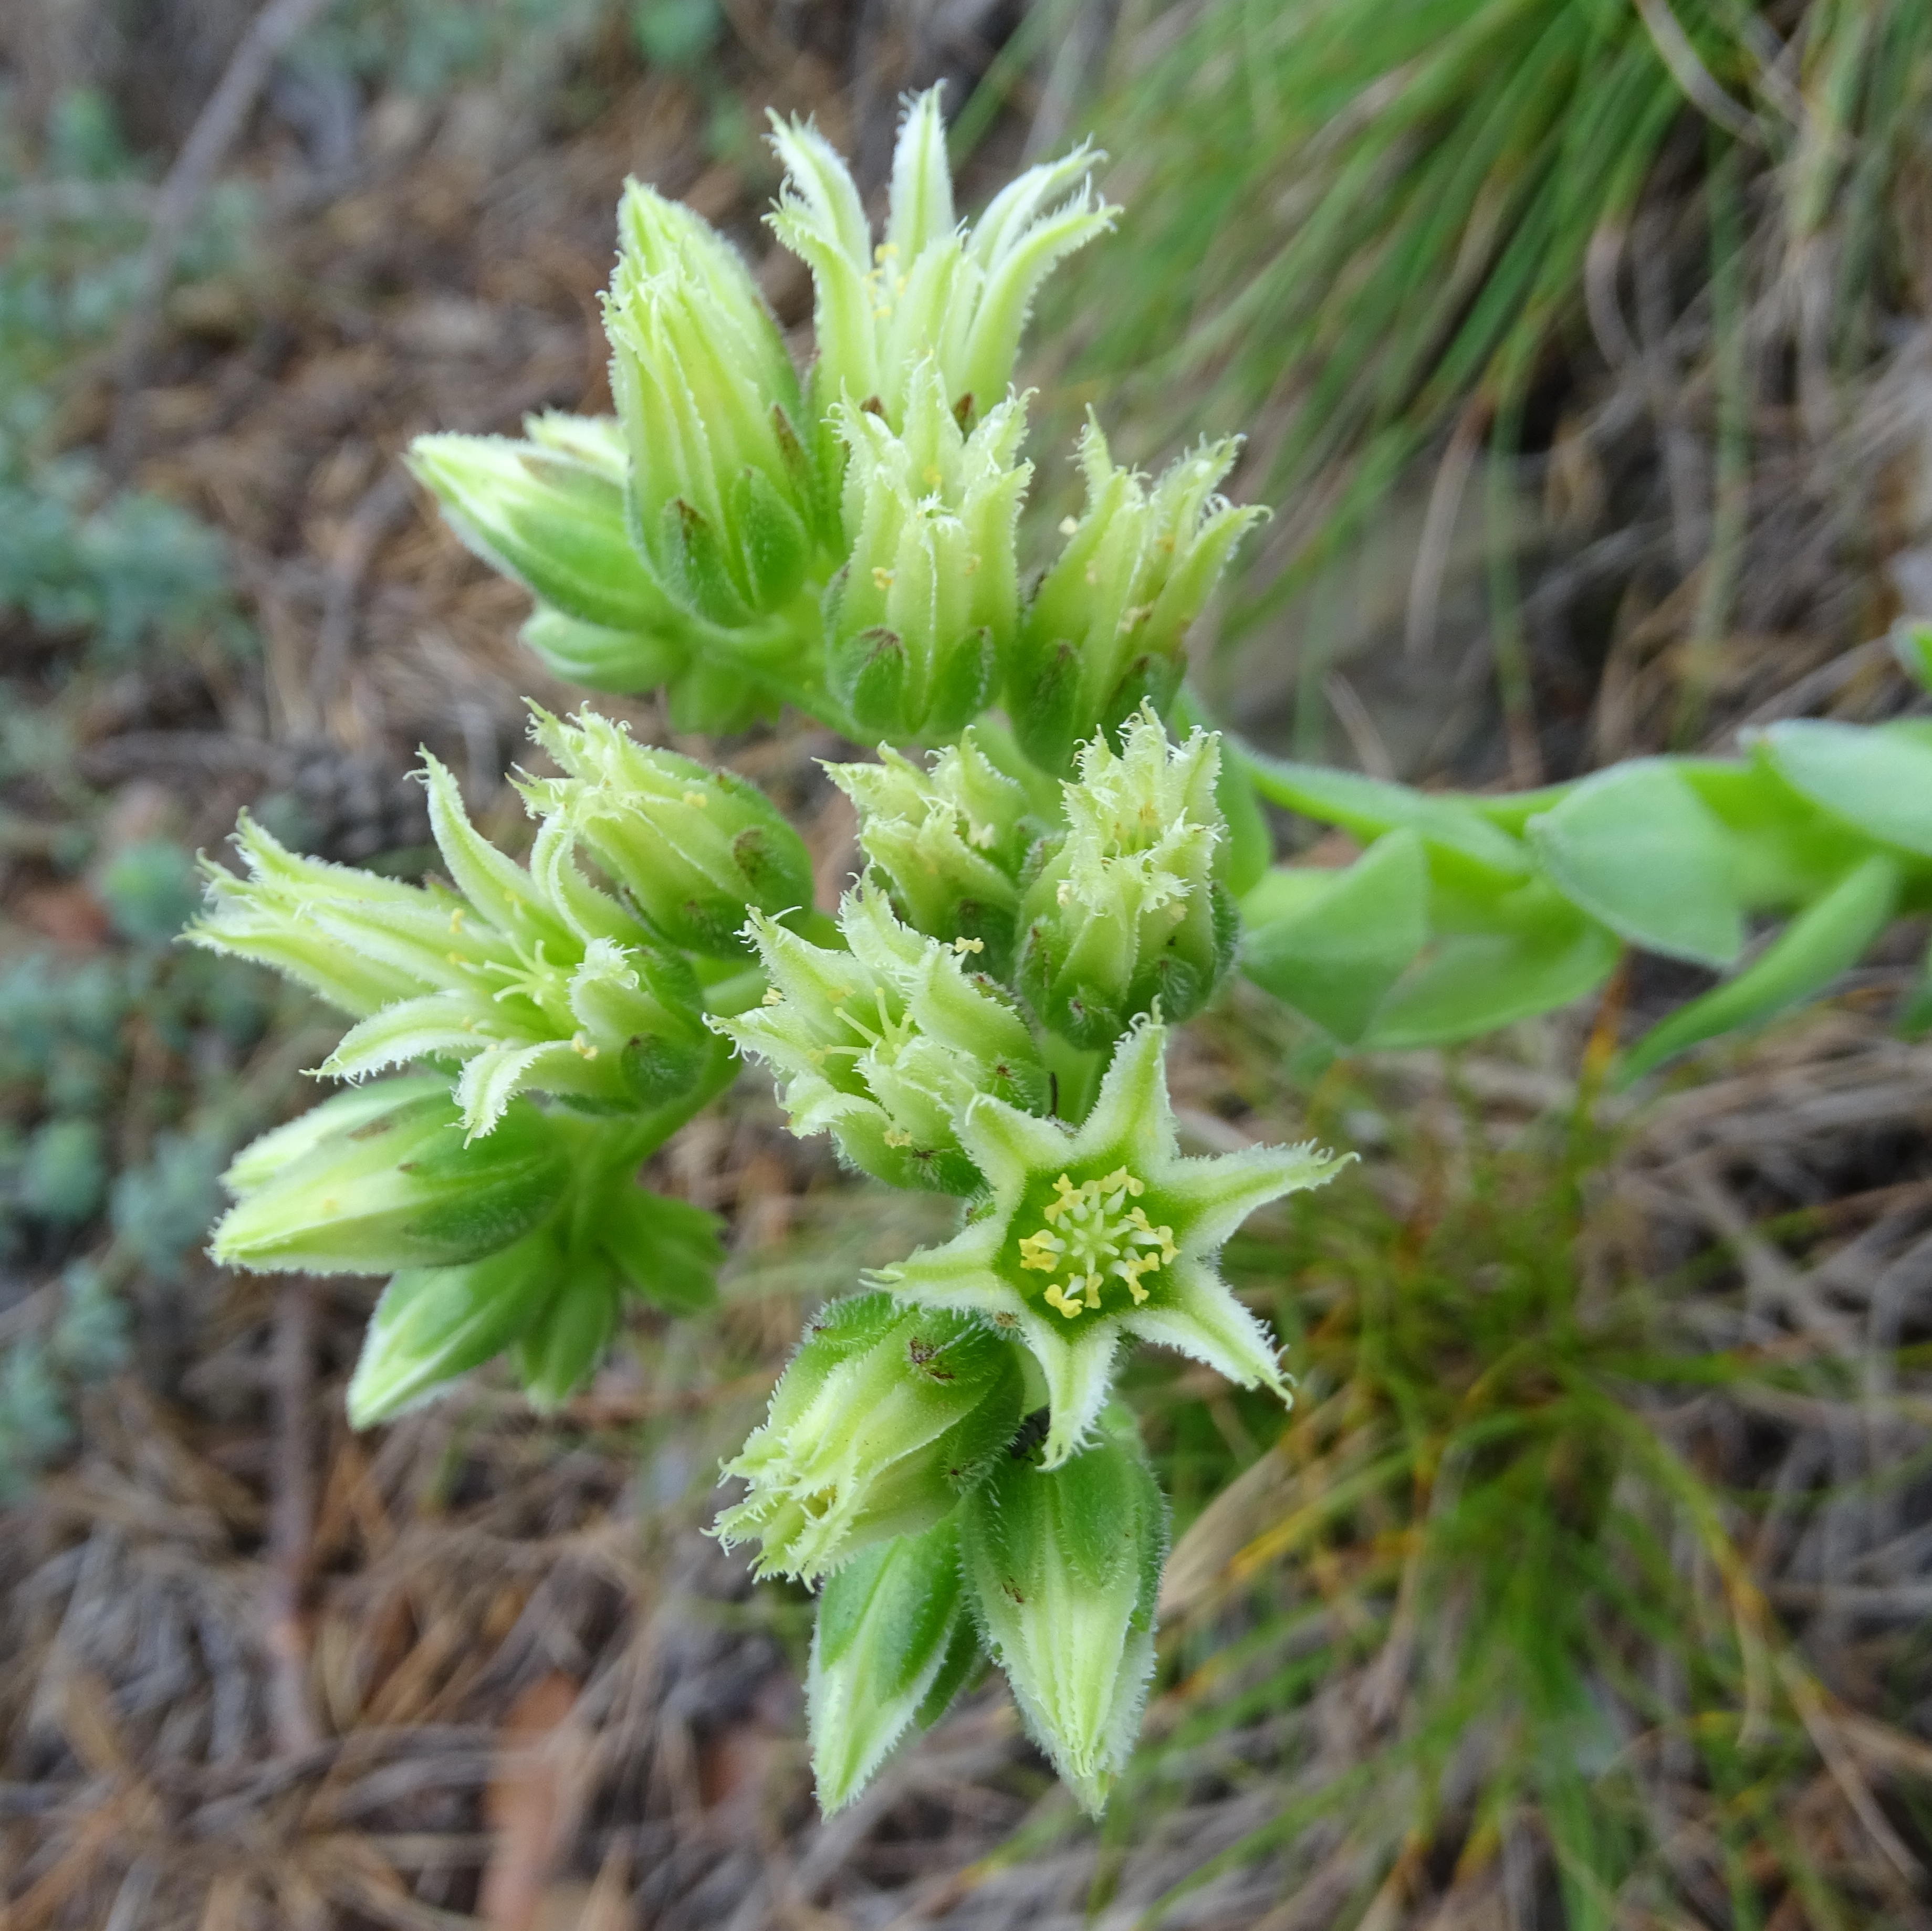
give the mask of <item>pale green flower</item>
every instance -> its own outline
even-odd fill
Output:
[[[929,357],[938,364],[947,405],[963,422],[992,408],[1007,395],[1020,337],[1040,286],[1054,265],[1111,226],[1117,210],[1096,201],[1085,178],[1102,157],[1088,146],[1021,174],[968,226],[956,220],[938,88],[910,102],[896,145],[885,235],[875,242],[856,187],[843,160],[809,122],[773,121],[772,145],[788,170],[777,211],[769,220],[781,240],[810,266],[815,283],[818,355],[812,379],[814,417],[822,417],[843,394],[859,405],[876,404],[892,428],[903,426],[914,371]]]
[[[773,1393],[768,1417],[722,1472],[747,1484],[746,1498],[721,1513],[714,1531],[726,1547],[752,1539],[761,1544],[756,1572],[813,1579],[834,1570],[868,1545],[926,1530],[944,1518],[981,1479],[1013,1437],[1021,1420],[1024,1379],[1017,1351],[981,1321],[957,1312],[899,1307],[887,1294],[868,1294],[832,1304],[817,1315]]]
[[[838,922],[849,950],[823,949],[756,915],[748,928],[771,982],[762,1005],[712,1023],[716,1030],[772,1066],[793,1132],[802,1137],[829,1131],[846,1160],[893,1185],[968,1195],[981,1186],[981,1174],[961,1146],[956,1123],[977,1095],[989,1093],[1042,1109],[1048,1099],[1048,1083],[1031,1032],[1006,994],[970,970],[977,940],[944,946],[902,925],[880,892],[851,893],[841,905]]]
[[[1238,439],[1203,445],[1172,465],[1151,487],[1138,472],[1114,464],[1098,423],[1090,421],[1080,444],[1088,503],[1030,603],[1006,680],[1006,705],[1022,748],[1045,770],[1062,772],[1096,726],[1111,730],[1145,700],[1164,708],[1178,688],[1185,667],[1184,639],[1239,537],[1266,512],[1232,505],[1215,493],[1238,454]]]
[[[798,590],[826,524],[812,460],[800,437],[800,399],[797,379],[761,295],[730,244],[690,210],[631,181],[620,208],[620,256],[604,309],[614,395],[630,460],[628,487],[632,523],[658,580],[687,610],[716,624],[738,627],[785,604]]]
[[[1220,1248],[1256,1208],[1286,1193],[1322,1183],[1340,1162],[1311,1147],[1264,1147],[1208,1158],[1181,1155],[1162,1064],[1166,1029],[1144,1023],[1118,1045],[1089,1117],[1076,1132],[986,1096],[974,1099],[958,1120],[958,1141],[987,1181],[988,1193],[954,1240],[876,1273],[876,1283],[904,1301],[981,1313],[1030,1348],[1043,1373],[1050,1409],[1045,1464],[1054,1467],[1076,1452],[1106,1401],[1120,1343],[1129,1337],[1168,1346],[1202,1360],[1243,1387],[1264,1386],[1286,1401],[1289,1393],[1268,1330],[1235,1299],[1215,1267]]]
[[[1081,1046],[1108,1045],[1137,1015],[1154,1012],[1177,1023],[1201,1009],[1232,965],[1238,936],[1238,910],[1215,875],[1225,828],[1216,799],[1220,737],[1198,730],[1176,747],[1149,706],[1126,723],[1117,754],[1102,733],[1080,747],[1078,779],[1061,787],[1066,830],[1048,842],[1018,910],[1016,983],[1040,1021]]]
[[[526,423],[526,438],[436,433],[416,437],[407,457],[411,472],[436,496],[446,520],[471,551],[578,622],[622,632],[662,635],[670,648],[686,652],[696,634],[688,619],[647,570],[631,543],[626,521],[625,459],[603,424],[576,418],[533,418]]]
[[[566,1123],[520,1102],[506,1114],[497,1131],[475,1144],[465,1139],[461,1114],[441,1079],[429,1077],[380,1081],[364,1090],[337,1095],[244,1148],[223,1178],[237,1201],[214,1228],[209,1252],[218,1262],[255,1272],[368,1273],[469,1264],[518,1240],[548,1216],[568,1192],[576,1146]]]
[[[586,711],[566,721],[532,706],[532,735],[566,774],[560,779],[526,781],[520,787],[530,805],[576,838],[670,943],[699,952],[734,957],[748,949],[741,934],[748,910],[786,915],[809,906],[813,888],[810,861],[802,839],[754,784],[730,771],[710,768],[675,752],[638,743],[624,726]]]
[[[942,941],[980,941],[986,949],[975,961],[997,976],[1004,976],[1010,965],[1019,895],[1018,880],[1030,844],[1042,829],[1022,786],[996,766],[982,749],[978,726],[968,726],[957,743],[937,752],[926,770],[882,745],[878,763],[827,765],[827,773],[853,800],[858,812],[860,843],[899,916],[920,932]]]
[[[902,740],[956,734],[988,700],[997,664],[1010,650],[1019,612],[1015,526],[1031,468],[1016,458],[1024,426],[1023,398],[1012,396],[990,409],[970,433],[962,431],[936,363],[927,358],[911,374],[901,430],[846,395],[838,401],[833,421],[846,452],[843,514],[850,556],[826,595],[829,681],[860,729]]]
[[[569,827],[553,819],[540,827],[528,868],[518,865],[476,832],[448,771],[424,754],[432,832],[453,886],[411,886],[290,852],[244,818],[236,837],[250,872],[245,880],[211,866],[207,916],[188,935],[195,943],[274,965],[360,1019],[319,1070],[329,1077],[352,1080],[422,1059],[460,1064],[455,1095],[472,1135],[490,1132],[516,1093],[542,1090],[593,1109],[628,1111],[662,1103],[690,1089],[710,1058],[691,967],[576,868]]]

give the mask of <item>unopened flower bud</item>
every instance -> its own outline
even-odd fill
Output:
[[[959,1144],[957,1120],[977,1093],[990,1093],[1030,1108],[1045,1108],[1048,1085],[1032,1034],[1004,991],[967,970],[974,953],[928,939],[899,924],[882,895],[862,892],[845,899],[838,919],[850,950],[821,949],[766,919],[754,919],[752,931],[772,984],[764,1004],[713,1024],[743,1050],[766,1060],[777,1075],[793,1132],[802,1136],[830,1131],[844,1159],[891,1184],[965,1195],[977,1189],[981,1176]]]
[[[938,366],[928,360],[913,373],[901,431],[848,397],[838,404],[836,427],[847,451],[843,505],[850,558],[826,595],[829,682],[860,729],[899,739],[952,736],[984,706],[998,660],[1009,649],[1018,614],[1015,528],[1031,466],[1015,460],[1024,427],[1024,399],[1011,397],[990,411],[970,435],[963,433],[948,402]]]
[[[748,910],[780,914],[809,906],[813,888],[809,856],[800,836],[750,781],[667,751],[638,745],[622,727],[586,711],[568,723],[537,709],[532,733],[567,775],[561,780],[530,781],[524,789],[532,803],[567,825],[670,943],[705,953],[733,957],[748,949],[741,933]]]
[[[560,611],[582,623],[626,632],[667,634],[674,646],[681,643],[688,620],[652,577],[634,550],[627,531],[623,471],[584,460],[595,448],[593,424],[567,445],[496,436],[437,434],[416,438],[408,456],[411,471],[437,498],[447,520],[469,549]]]
[[[411,1080],[383,1083],[391,1103],[374,1108],[371,1092],[341,1095],[314,1109],[322,1117],[299,1121],[244,1150],[226,1178],[240,1198],[215,1228],[210,1252],[217,1261],[256,1272],[368,1273],[455,1265],[479,1258],[515,1241],[544,1218],[561,1199],[570,1177],[570,1152],[560,1126],[523,1102],[507,1110],[495,1131],[482,1141],[466,1142],[460,1111],[439,1083]]]
[[[835,1570],[868,1544],[921,1532],[940,1521],[982,1480],[1019,1424],[1024,1381],[1016,1350],[973,1318],[924,1309],[908,1313],[880,1293],[835,1303],[817,1315],[774,1392],[768,1418],[723,1471],[748,1485],[746,1499],[721,1514],[715,1531],[727,1546],[756,1538],[761,1544],[756,1573],[813,1579]]]
[[[1097,1441],[1082,1453],[1051,1470],[1004,1457],[961,1514],[964,1574],[986,1642],[1009,1680],[1028,1728],[1090,1816],[1100,1814],[1114,1779],[1132,1750],[1152,1671],[1156,1603],[1167,1547],[1167,1508],[1144,1458],[1132,1416],[1116,1407],[1104,1415]]]
[[[984,949],[974,961],[995,976],[1004,976],[1010,964],[1021,870],[1038,824],[1029,814],[1026,792],[988,758],[970,725],[958,743],[938,751],[926,771],[882,745],[878,763],[827,766],[828,774],[853,800],[858,811],[860,841],[867,858],[889,890],[894,909],[914,928],[936,940],[980,941]]]
[[[1205,445],[1172,465],[1150,490],[1142,475],[1114,465],[1099,426],[1090,421],[1080,445],[1088,500],[1058,559],[1041,581],[1024,619],[1006,680],[1006,706],[1022,748],[1045,770],[1064,772],[1095,723],[1111,731],[1145,700],[1164,709],[1178,687],[1185,667],[1184,640],[1240,535],[1264,512],[1232,505],[1214,493],[1239,451],[1238,440]]]
[[[620,210],[621,256],[604,311],[613,352],[612,388],[632,463],[630,484],[633,522],[657,577],[686,609],[722,625],[741,625],[784,603],[798,589],[824,525],[812,461],[797,433],[801,414],[797,379],[756,285],[729,244],[692,211],[630,182]]]
[[[962,1584],[956,1513],[920,1535],[902,1537],[866,1549],[826,1580],[820,1595],[806,1685],[814,1776],[820,1811],[829,1816],[859,1795],[891,1748],[909,1729],[925,1729],[939,1718],[980,1660],[980,1650]]]
[[[815,415],[847,396],[857,403],[874,403],[895,430],[905,421],[914,371],[927,357],[936,359],[947,406],[963,423],[999,404],[1010,387],[1018,342],[1039,286],[1057,264],[1110,226],[1116,210],[1096,202],[1085,178],[1101,156],[1088,147],[1022,173],[969,228],[956,223],[939,94],[935,88],[910,101],[896,148],[886,233],[876,245],[856,186],[842,159],[810,123],[773,121],[772,145],[788,170],[772,229],[811,268],[815,286],[814,323],[818,352],[812,381]]]
[[[1118,756],[1101,733],[1080,748],[1078,780],[1063,786],[1067,829],[1050,844],[1020,906],[1017,980],[1022,994],[1042,1023],[1081,1046],[1100,1047],[1115,1040],[1135,1015],[1159,1009],[1163,1019],[1183,1021],[1205,1003],[1232,964],[1238,937],[1238,912],[1214,873],[1223,828],[1215,796],[1220,757],[1218,736],[1198,730],[1175,747],[1150,707],[1128,722]]]
[[[398,1415],[446,1391],[449,1384],[515,1343],[568,1287],[562,1249],[555,1228],[545,1226],[485,1258],[467,1264],[409,1269],[397,1273],[388,1283],[374,1313],[346,1396],[351,1426],[362,1429]]]

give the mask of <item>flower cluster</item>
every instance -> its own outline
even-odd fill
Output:
[[[731,245],[688,210],[632,181],[619,208],[620,259],[604,304],[615,418],[532,418],[522,440],[442,434],[418,439],[411,462],[466,544],[538,599],[525,637],[554,670],[605,690],[663,691],[680,728],[730,730],[788,701],[854,736],[942,745],[990,704],[1006,705],[1030,758],[1057,777],[1096,724],[1116,725],[1147,697],[1165,707],[1179,685],[1185,637],[1233,545],[1255,515],[1215,496],[1238,445],[1204,445],[1154,484],[1112,464],[1097,427],[1082,444],[1089,505],[1032,595],[1022,595],[1018,516],[1033,470],[1018,455],[1026,411],[1012,376],[1034,297],[1054,268],[1113,224],[1088,182],[1100,156],[1087,148],[1024,171],[970,224],[956,218],[937,89],[910,102],[896,147],[884,232],[876,238],[845,163],[810,124],[775,122],[772,143],[786,172],[772,229],[808,267],[814,286],[815,357],[801,380],[754,281]]]
[[[1253,513],[1219,496],[1238,445],[1203,445],[1153,482],[1114,463],[1097,425],[1081,445],[1088,502],[1044,571],[1021,567],[1027,399],[1012,383],[1019,337],[1043,277],[1112,225],[1085,149],[1024,172],[973,223],[957,218],[936,91],[908,104],[880,236],[844,163],[811,125],[778,124],[772,142],[788,172],[771,225],[813,276],[817,353],[801,376],[746,264],[694,214],[634,182],[623,191],[617,265],[603,305],[614,416],[537,415],[520,438],[424,436],[410,461],[464,543],[533,597],[525,639],[554,671],[603,690],[659,693],[674,730],[732,730],[788,703],[878,753],[829,771],[855,808],[864,873],[830,912],[818,908],[806,845],[756,786],[592,712],[533,717],[550,773],[518,778],[535,832],[520,857],[483,837],[443,767],[424,760],[441,877],[406,883],[302,856],[244,820],[242,875],[213,868],[198,942],[279,967],[354,1022],[320,1072],[352,1086],[243,1153],[213,1251],[237,1266],[388,1273],[349,1394],[358,1425],[398,1414],[501,1354],[539,1407],[567,1400],[611,1344],[629,1292],[681,1312],[710,1298],[720,1251],[710,1216],[638,1188],[639,1164],[730,1078],[734,1051],[768,1067],[794,1133],[828,1135],[844,1164],[885,1183],[953,1198],[955,1228],[820,1311],[727,1476],[744,1486],[716,1532],[821,1591],[808,1695],[815,1768],[827,1809],[849,1800],[907,1729],[933,1721],[983,1654],[1004,1669],[1028,1723],[1084,1805],[1097,1812],[1131,1745],[1149,1677],[1167,1512],[1128,1414],[1109,1399],[1124,1351],[1140,1341],[1189,1354],[1243,1387],[1288,1396],[1273,1337],[1220,1276],[1219,1250],[1256,1207],[1327,1178],[1335,1162],[1306,1147],[1204,1156],[1183,1151],[1163,1069],[1168,1029],[1206,1004],[1230,970],[1252,852],[1235,863],[1218,738],[1170,733],[1190,626]]]

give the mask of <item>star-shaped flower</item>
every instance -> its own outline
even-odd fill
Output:
[[[1263,1385],[1290,1399],[1269,1330],[1235,1299],[1215,1266],[1220,1248],[1254,1210],[1280,1195],[1324,1183],[1342,1161],[1312,1146],[1264,1147],[1204,1159],[1181,1154],[1163,1072],[1166,1027],[1146,1022],[1120,1041],[1088,1119],[1075,1132],[982,1094],[962,1115],[958,1137],[988,1182],[987,1195],[954,1240],[878,1273],[875,1282],[902,1300],[979,1312],[1025,1343],[1043,1371],[1051,1413],[1042,1465],[1058,1466],[1079,1447],[1106,1402],[1120,1344],[1126,1336],[1172,1347],[1204,1361],[1243,1387]]]

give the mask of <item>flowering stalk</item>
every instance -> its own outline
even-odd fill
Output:
[[[238,1156],[214,1252],[237,1265],[388,1273],[349,1393],[358,1426],[400,1415],[501,1355],[538,1408],[567,1402],[619,1336],[630,1297],[685,1313],[712,1300],[721,1250],[712,1217],[638,1186],[639,1163],[730,1079],[734,1051],[770,1068],[792,1131],[827,1136],[848,1167],[957,1203],[955,1227],[819,1312],[726,1477],[744,1485],[716,1533],[821,1592],[808,1696],[815,1774],[828,1810],[850,1800],[904,1733],[934,1720],[984,1654],[1005,1671],[1030,1729],[1086,1807],[1097,1813],[1130,1749],[1150,1676],[1166,1507],[1113,1385],[1131,1345],[1167,1346],[1285,1401],[1291,1386],[1271,1336],[1220,1276],[1220,1249],[1256,1207],[1327,1179],[1337,1163],[1310,1147],[1184,1153],[1165,1082],[1168,1030],[1211,1000],[1234,963],[1259,813],[1211,733],[1171,733],[1191,625],[1253,512],[1217,496],[1238,445],[1205,444],[1152,482],[1114,463],[1096,424],[1081,444],[1088,502],[1043,574],[1022,568],[1026,400],[1012,385],[1019,336],[1044,275],[1112,226],[1085,149],[1025,172],[970,223],[957,217],[936,91],[910,103],[896,145],[884,234],[875,238],[845,165],[809,124],[774,127],[786,178],[772,226],[812,273],[817,349],[802,378],[745,263],[697,215],[634,182],[623,193],[617,266],[604,304],[614,415],[532,417],[521,439],[425,436],[410,460],[464,544],[532,595],[525,640],[554,671],[605,690],[659,692],[676,729],[734,730],[790,702],[879,754],[830,770],[856,809],[866,873],[830,913],[816,907],[806,844],[754,784],[592,711],[532,721],[554,774],[518,778],[535,829],[522,859],[483,838],[440,764],[424,766],[442,878],[408,884],[302,856],[244,821],[244,877],[214,868],[196,942],[278,967],[354,1022],[320,1072],[356,1084]]]

